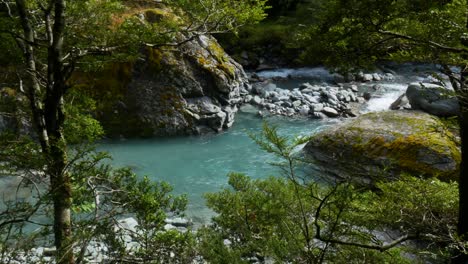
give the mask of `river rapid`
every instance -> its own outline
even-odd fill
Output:
[[[174,194],[187,194],[189,201],[186,215],[198,224],[206,224],[214,213],[206,207],[203,197],[204,193],[218,191],[227,185],[227,175],[231,172],[239,172],[244,173],[254,178],[262,178],[281,175],[279,169],[269,164],[275,157],[262,151],[247,135],[260,133],[264,121],[277,126],[280,134],[289,136],[310,135],[325,127],[335,125],[344,120],[336,119],[326,119],[292,118],[275,116],[261,117],[254,109],[239,111],[233,127],[223,133],[198,136],[144,139],[114,140],[103,141],[98,150],[109,152],[113,156],[112,165],[117,166],[128,166],[134,169],[137,174],[146,175],[156,181],[166,181],[174,187]],[[362,106],[361,113],[387,110],[392,103],[403,93],[410,82],[426,82],[431,80],[430,72],[436,69],[432,66],[420,66],[408,64],[393,67],[394,80],[364,83],[357,84],[362,92],[370,89],[377,84],[381,86],[377,91],[373,92],[372,98]],[[260,77],[269,79],[280,88],[292,89],[305,82],[330,86],[334,80],[333,75],[324,68],[283,69],[264,71],[257,73]],[[320,171],[312,170],[314,174],[320,174]]]

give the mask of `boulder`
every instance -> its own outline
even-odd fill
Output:
[[[460,112],[460,107],[457,98],[453,94],[453,92],[440,86],[431,84],[422,84],[410,84],[406,91],[406,95],[412,108],[418,110],[422,110],[428,113],[441,117],[446,117],[457,116]]]
[[[438,176],[444,180],[454,180],[458,178],[461,155],[456,138],[438,119],[426,113],[418,111],[406,111],[402,110],[371,113],[366,114],[335,127],[319,132],[306,145],[304,149],[309,156],[316,160],[323,169],[339,177],[355,179],[359,182],[371,183],[375,180],[395,179],[404,171],[415,175]]]
[[[168,49],[146,46],[141,48],[141,59],[107,65],[99,72],[87,73],[78,73],[73,79],[76,85],[93,91],[94,99],[100,103],[96,112],[96,116],[109,136],[161,136],[197,134],[203,131],[219,131],[233,125],[230,117],[234,114],[236,107],[244,101],[242,97],[250,88],[248,84],[248,78],[241,65],[228,56],[223,49],[213,37],[208,35],[184,35],[180,33],[173,37],[177,42],[189,39],[193,39],[173,49]],[[207,102],[204,106],[192,107],[194,102],[200,101]],[[118,101],[122,101],[127,108],[120,107]],[[202,120],[208,119],[217,119],[208,123]],[[148,20],[148,11],[142,11]]]

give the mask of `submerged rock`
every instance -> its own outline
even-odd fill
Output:
[[[439,176],[444,180],[455,180],[458,174],[461,157],[460,150],[454,136],[450,133],[440,121],[429,114],[417,111],[390,111],[366,114],[336,127],[320,132],[311,139],[304,149],[315,160],[327,171],[339,177],[348,178],[353,178],[359,181],[369,182],[376,180],[397,178],[401,172],[408,172],[416,175]]]

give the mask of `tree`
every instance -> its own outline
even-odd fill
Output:
[[[67,107],[66,95],[73,88],[70,79],[76,71],[88,65],[108,59],[126,59],[137,56],[137,51],[141,46],[174,45],[191,40],[202,34],[223,32],[235,30],[241,25],[263,18],[264,1],[198,1],[170,0],[166,1],[180,19],[158,23],[141,20],[134,9],[128,9],[118,1],[90,0],[69,1],[63,0],[20,0],[12,1],[2,0],[0,4],[1,8],[0,35],[2,43],[11,52],[7,55],[21,55],[7,59],[13,69],[9,68],[19,79],[16,86],[18,94],[23,93],[29,101],[29,111],[43,158],[43,165],[46,169],[45,174],[50,180],[50,194],[52,198],[54,211],[53,226],[55,245],[57,249],[56,263],[74,263],[72,229],[73,188],[69,167],[70,162],[67,139],[64,133],[64,129],[67,118]],[[144,1],[142,5],[152,5]]]
[[[468,9],[468,3],[462,0],[446,1],[395,1],[391,0],[379,1],[356,0],[350,1],[321,1],[317,24],[310,26],[307,33],[298,35],[314,40],[315,44],[311,45],[311,54],[316,54],[319,50],[323,59],[328,65],[348,69],[355,69],[372,65],[378,60],[409,61],[429,62],[440,65],[441,72],[448,76],[457,94],[461,110],[459,117],[462,159],[460,167],[459,188],[460,201],[458,227],[458,235],[465,240],[468,236],[468,155],[468,141],[466,129],[468,125],[468,71],[467,64],[468,44],[467,40],[468,28],[468,19],[466,14]],[[456,66],[459,70],[455,73],[450,66]]]
[[[380,182],[375,186],[378,192],[372,191],[367,188],[357,187],[346,181],[317,181],[304,172],[310,161],[295,151],[300,144],[309,141],[307,137],[296,138],[291,140],[278,134],[275,129],[265,125],[262,135],[253,137],[262,149],[281,159],[273,164],[281,169],[283,177],[274,177],[254,180],[245,175],[234,173],[229,175],[230,188],[226,188],[219,192],[206,195],[207,203],[217,214],[213,219],[214,225],[200,231],[201,251],[204,258],[212,262],[245,263],[252,258],[262,259],[270,258],[277,262],[308,263],[411,263],[401,253],[407,251],[417,254],[421,259],[428,258],[444,261],[452,248],[460,246],[452,234],[456,231],[457,197],[457,185],[453,183],[443,183],[436,179],[423,179],[405,175],[400,180],[393,182]],[[415,239],[428,242],[428,248],[407,248],[402,242]],[[426,255],[420,252],[435,252]]]

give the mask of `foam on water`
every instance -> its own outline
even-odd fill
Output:
[[[328,80],[333,78],[332,74],[324,67],[316,67],[312,68],[299,68],[295,69],[289,68],[285,68],[273,70],[267,70],[258,72],[257,75],[264,78],[278,78],[276,77],[285,78],[289,78],[287,77],[296,78],[315,78],[323,80]]]
[[[378,93],[367,102],[363,111],[363,112],[368,113],[366,112],[384,111],[389,110],[391,104],[397,100],[399,96],[406,92],[407,84],[387,83],[382,83],[381,86],[386,91],[379,95]]]

